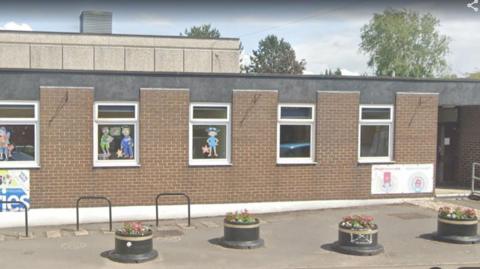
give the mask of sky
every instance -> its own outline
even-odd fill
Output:
[[[82,10],[101,10],[113,12],[113,32],[119,34],[178,35],[191,26],[209,23],[220,31],[222,37],[238,37],[245,48],[242,57],[247,64],[253,49],[257,49],[259,40],[270,34],[275,34],[290,43],[295,50],[298,58],[307,60],[306,74],[321,74],[327,69],[341,68],[344,75],[372,74],[373,70],[367,66],[368,56],[362,53],[359,49],[361,27],[369,22],[373,15],[389,8],[412,10],[421,13],[430,13],[440,20],[439,32],[450,37],[450,51],[447,57],[450,72],[462,77],[472,72],[480,72],[480,4],[472,5],[479,8],[477,12],[466,5],[475,0],[438,0],[434,1],[394,0],[358,0],[314,1],[303,0],[253,1],[249,0],[237,1],[135,1],[51,1],[0,1],[0,29],[17,30],[79,32],[79,16]]]

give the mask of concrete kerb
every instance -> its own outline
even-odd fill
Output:
[[[384,199],[346,200],[295,201],[285,202],[238,203],[226,204],[192,204],[192,217],[196,218],[201,217],[208,217],[223,216],[226,212],[230,212],[247,208],[252,212],[257,214],[309,210],[366,206],[408,203],[417,203],[433,201],[433,197],[425,198],[406,198]],[[29,209],[29,226],[35,226],[64,225],[74,224],[76,213],[75,208],[51,208],[47,209]],[[150,206],[135,206],[113,207],[113,222],[151,220],[155,219],[155,205]],[[80,219],[80,224],[95,223],[100,223],[108,220],[108,207],[96,207],[94,208],[82,208],[82,213]],[[186,217],[185,210],[185,205],[170,205],[166,206],[158,206],[161,219],[181,219]],[[24,227],[23,216],[23,212],[3,212],[0,224],[0,228],[20,227]]]

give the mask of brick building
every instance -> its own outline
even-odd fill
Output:
[[[267,75],[239,74],[239,39],[220,39],[216,40],[164,37],[61,33],[14,32],[0,31],[0,160],[0,168],[9,171],[29,171],[29,202],[32,209],[49,208],[73,208],[77,197],[84,195],[107,195],[115,206],[149,206],[158,192],[187,192],[195,204],[211,204],[374,199],[416,197],[432,197],[435,183],[441,184],[469,182],[472,163],[480,160],[480,130],[477,122],[480,117],[480,82],[465,80],[394,79],[388,78]],[[417,173],[412,177],[400,173],[400,169]],[[175,198],[166,203],[179,203]]]

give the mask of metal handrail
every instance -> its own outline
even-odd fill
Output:
[[[25,210],[25,234],[27,238],[29,233],[28,224],[28,209],[26,204],[20,201],[4,201],[0,200],[0,205],[1,203],[12,204],[18,204],[23,206]]]
[[[87,200],[85,199],[94,200],[105,200],[108,202],[109,210],[109,230],[111,233],[112,229],[112,205],[110,199],[104,196],[82,196],[78,198],[76,202],[76,227],[78,232],[79,230],[79,204],[81,200]]]
[[[190,211],[191,205],[191,200],[189,196],[185,193],[184,193],[178,192],[180,193],[161,193],[157,195],[155,201],[156,205],[155,210],[156,208],[156,225],[158,228],[159,222],[158,201],[158,199],[162,196],[183,196],[187,199],[188,213],[188,226],[192,225],[191,224],[191,209]]]
[[[471,193],[473,196],[476,192],[475,191],[475,182],[476,180],[480,180],[480,176],[479,178],[476,174],[478,168],[480,168],[480,163],[475,163],[475,161],[472,165],[472,178],[471,189]]]

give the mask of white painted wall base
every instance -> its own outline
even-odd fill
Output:
[[[414,200],[431,200],[434,198],[399,198],[397,199],[380,199],[358,200],[331,200],[309,201],[273,202],[245,203],[225,204],[193,204],[191,208],[192,217],[222,216],[227,212],[246,209],[255,214],[266,213],[334,208],[377,205],[394,204],[398,204]],[[53,208],[49,209],[29,209],[29,226],[59,225],[72,224],[76,223],[76,212],[75,208]],[[155,206],[124,206],[124,207],[112,207],[112,217],[114,222],[140,220],[155,220]],[[96,207],[92,208],[80,208],[80,223],[91,223],[108,222],[108,207]],[[159,206],[159,217],[163,219],[187,218],[187,205],[169,205],[167,206]],[[24,226],[24,212],[0,212],[0,228]]]

